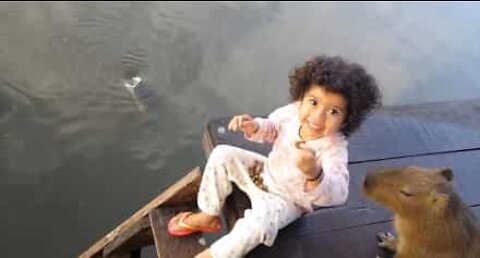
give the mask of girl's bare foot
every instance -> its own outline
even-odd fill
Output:
[[[202,212],[198,212],[200,213],[194,213],[190,215],[185,218],[184,223],[196,227],[217,227],[221,225],[221,222],[219,217],[206,214]]]
[[[182,223],[194,228],[220,228],[221,226],[221,221],[219,217],[206,214],[202,212],[197,212],[199,213],[190,213],[188,216],[184,217]],[[175,223],[177,224],[172,225],[174,231],[175,230],[181,230],[179,223]]]

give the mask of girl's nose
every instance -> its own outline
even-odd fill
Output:
[[[319,107],[313,111],[313,117],[312,117],[314,121],[311,121],[317,123],[322,123],[324,121],[325,115],[324,109],[323,107]]]

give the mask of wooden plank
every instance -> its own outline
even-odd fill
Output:
[[[393,167],[397,167],[414,165],[434,168],[437,167],[448,167],[453,169],[454,177],[453,184],[458,193],[468,204],[473,206],[480,204],[480,174],[478,174],[480,162],[480,150],[475,150],[471,151],[466,151],[413,157],[356,164],[349,165],[350,177],[350,195],[347,204],[350,208],[363,207],[369,207],[378,208],[378,206],[362,196],[361,191],[364,175],[371,170]]]
[[[205,130],[208,137],[205,137],[205,140],[208,144],[203,147],[209,151],[205,153],[208,158],[209,152],[216,146],[222,144],[226,144],[239,147],[257,152],[264,155],[268,155],[271,149],[271,145],[267,144],[261,144],[245,140],[243,134],[240,132],[234,132],[228,131],[228,123],[230,119],[229,117],[225,118],[220,118],[214,119],[208,122]]]
[[[212,131],[207,129],[206,131],[205,129],[202,136],[202,145],[204,152],[205,156],[208,157],[213,149],[214,148],[213,143],[214,145],[214,140],[213,138]],[[207,128],[210,126],[211,125],[207,125]]]
[[[378,255],[383,258],[392,257],[391,253],[385,251],[377,246],[376,234],[379,232],[394,232],[391,221],[384,221],[377,223],[367,224],[328,231],[317,230],[313,229],[307,234],[300,235],[293,237],[285,237],[288,233],[285,231],[281,231],[273,247],[260,246],[253,250],[247,257],[252,258],[260,257],[265,258],[287,257],[296,258],[338,257],[345,258],[352,258],[365,257],[374,258]],[[471,208],[478,218],[480,215],[480,206],[476,206]],[[328,224],[330,221],[322,221],[323,224]],[[355,219],[353,213],[351,219]]]
[[[179,206],[163,207],[154,209],[149,213],[149,217],[152,228],[156,248],[158,257],[165,258],[190,258],[199,253],[207,247],[199,243],[202,234],[196,234],[186,237],[172,237],[167,234],[168,220],[180,211],[191,210],[196,207],[193,205],[189,207],[177,207]]]
[[[126,253],[130,254],[131,251],[141,248],[141,247],[154,244],[153,237],[150,227],[150,223],[147,217],[144,217],[140,222],[131,227],[126,231],[122,234],[118,235],[114,240],[107,244],[103,250],[103,257],[109,257],[115,253]]]
[[[383,208],[375,209],[368,208],[356,209],[349,209],[345,207],[339,208],[329,208],[321,209],[314,213],[305,215],[301,218],[282,230],[282,234],[288,237],[297,237],[302,235],[306,235],[314,233],[319,233],[336,231],[348,228],[358,227],[364,225],[373,224],[391,221],[393,217],[392,213]]]
[[[448,101],[416,104],[386,107],[382,110],[390,115],[398,117],[405,117],[414,118],[418,120],[432,121],[454,124],[461,126],[480,129],[480,98],[475,99],[456,101]]]
[[[369,119],[359,131],[352,136],[349,142],[350,156],[350,162],[359,162],[363,161],[385,159],[419,155],[434,153],[456,151],[460,150],[480,148],[480,132],[478,129],[470,128],[454,124],[443,123],[434,121],[419,120],[415,118],[405,117],[397,117],[383,113],[379,113]]]
[[[125,234],[141,222],[144,217],[146,217],[151,210],[161,205],[178,205],[195,199],[195,196],[187,196],[187,194],[196,193],[201,180],[201,172],[198,166],[181,179],[139,210],[109,233],[96,242],[78,257],[83,258],[98,256],[101,251],[110,243],[123,234]]]
[[[383,257],[392,257],[384,255],[387,253],[377,246],[376,233],[383,231],[392,231],[392,227],[391,222],[378,223],[380,224],[365,225],[358,227],[329,232],[318,233],[310,234],[306,236],[301,236],[296,239],[291,238],[287,239],[282,238],[277,240],[273,247],[260,246],[253,250],[247,257],[252,258],[260,257],[265,258],[283,257],[298,258],[336,257],[347,258],[356,258],[361,257],[370,258],[374,258],[379,254]]]

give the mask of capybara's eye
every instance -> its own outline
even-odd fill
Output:
[[[404,190],[400,190],[400,193],[405,196],[407,197],[411,197],[414,195]]]

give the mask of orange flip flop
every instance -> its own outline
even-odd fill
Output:
[[[221,227],[220,225],[215,227],[201,227],[189,225],[184,222],[185,219],[189,216],[193,214],[193,212],[181,212],[175,216],[169,221],[168,226],[168,233],[173,236],[187,236],[197,232],[214,233],[220,231]]]

